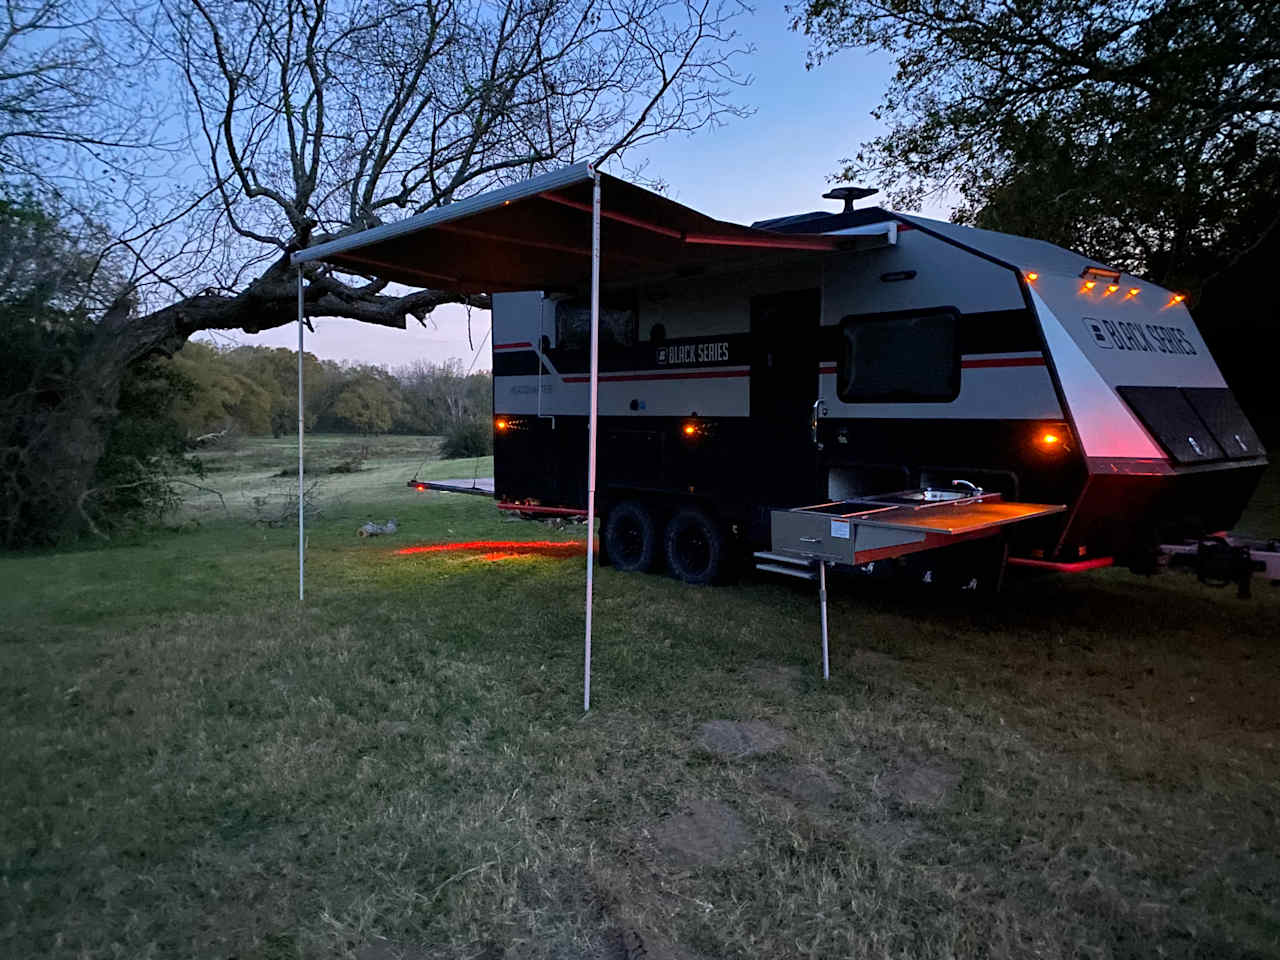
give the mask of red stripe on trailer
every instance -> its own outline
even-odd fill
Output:
[[[1043,355],[1031,357],[990,357],[970,359],[962,359],[961,367],[966,369],[983,368],[1018,367],[1047,366]],[[820,374],[831,374],[836,373],[838,368],[836,364],[822,363],[818,366]]]
[[[498,344],[494,344],[493,349],[496,350],[513,349],[528,348],[532,348],[532,343],[525,341],[523,342],[517,342]]]
[[[586,511],[581,509],[535,505],[530,505],[507,502],[499,502],[497,505],[498,509],[524,512],[571,516],[584,516]]]
[[[709,371],[613,375],[600,375],[598,379],[602,382],[611,382],[653,380],[670,380],[724,378],[742,378],[749,377],[749,371],[745,370],[722,371],[716,370]],[[586,383],[591,379],[587,376],[564,376],[563,381],[567,383]]]
[[[996,357],[967,360],[962,360],[961,364],[962,368],[1012,367],[1033,366],[1047,366],[1043,355],[1034,357]]]
[[[1009,565],[1049,570],[1065,573],[1074,573],[1109,567],[1114,564],[1114,558],[1109,556],[1095,558],[1073,562],[1057,562],[1021,557],[1010,557],[1007,561]]]

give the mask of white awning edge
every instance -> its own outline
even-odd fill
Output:
[[[517,200],[584,182],[590,182],[594,172],[592,165],[584,161],[458,201],[432,209],[396,222],[381,225],[295,252],[290,259],[293,264],[319,259],[418,231],[422,229],[464,217]]]

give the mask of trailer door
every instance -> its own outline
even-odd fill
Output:
[[[817,288],[755,296],[750,301],[752,354],[750,381],[750,414],[753,435],[758,439],[753,456],[753,468],[761,492],[773,506],[806,502],[814,496],[817,485],[817,453],[811,441],[809,426],[813,403],[817,399],[821,294]]]

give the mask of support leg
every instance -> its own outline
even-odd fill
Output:
[[[828,632],[827,601],[827,592],[825,570],[825,561],[819,560],[819,597],[820,601],[822,657],[823,679],[828,681],[829,677]]]

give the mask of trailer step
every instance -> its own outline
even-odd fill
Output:
[[[818,579],[815,561],[811,558],[766,551],[759,551],[754,553],[758,570],[795,577],[812,581]]]
[[[788,564],[798,566],[811,566],[813,562],[810,557],[799,556],[792,554],[785,554],[767,551],[757,551],[752,555],[757,559],[777,563]]]
[[[757,570],[790,576],[811,581],[817,580],[818,576],[815,570],[770,563],[756,563]]]

